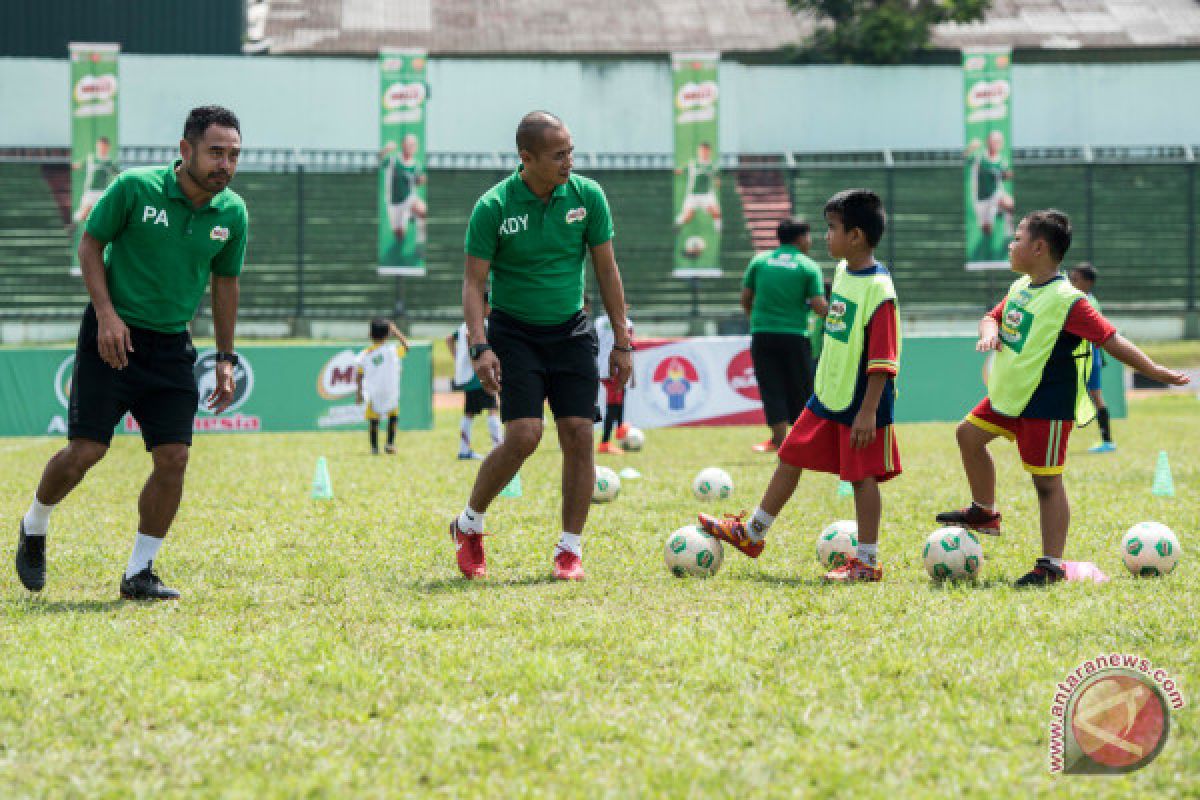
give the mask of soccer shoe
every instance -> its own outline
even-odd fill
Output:
[[[630,426],[628,423],[621,423],[616,429],[615,435],[618,440],[622,440],[627,437]]]
[[[823,577],[823,581],[834,583],[871,582],[878,582],[882,580],[883,572],[881,568],[866,564],[853,556],[840,566],[826,573]]]
[[[780,447],[771,440],[768,440],[755,444],[751,447],[754,452],[767,453],[776,453]]]
[[[568,581],[572,580],[576,581],[583,580],[585,576],[580,557],[568,550],[558,549],[554,557],[553,576],[556,580]]]
[[[457,517],[452,522],[449,529],[450,537],[455,542],[457,564],[464,577],[470,579],[486,577],[486,559],[483,544],[484,533],[475,534],[464,532],[459,528]]]
[[[1086,451],[1091,454],[1102,454],[1115,452],[1117,448],[1114,442],[1102,442],[1090,448]]]
[[[935,518],[936,522],[944,526],[956,526],[970,529],[985,534],[999,536],[1002,531],[1001,523],[1002,515],[998,512],[992,512],[973,504],[961,509],[938,513]]]
[[[484,456],[472,450],[464,453],[460,452],[457,457],[458,459],[463,461],[468,460],[483,460]]]
[[[165,586],[160,578],[152,570],[152,562],[150,562],[145,569],[130,577],[123,577],[120,586],[120,594],[123,599],[130,600],[171,600],[180,598],[180,592]]]
[[[1033,569],[1023,576],[1015,581],[1014,586],[1018,588],[1047,586],[1066,579],[1066,574],[1064,569],[1046,558],[1038,558]]]
[[[603,442],[598,445],[597,450],[597,454],[616,455],[623,455],[623,451],[611,442]]]
[[[701,512],[698,516],[698,521],[701,528],[711,536],[729,544],[750,558],[758,558],[765,546],[765,540],[755,541],[750,538],[743,520],[745,516],[745,512],[737,515],[725,515],[722,519]]]
[[[19,536],[15,559],[15,566],[20,581],[27,590],[37,592],[44,588],[46,577],[45,544],[46,536],[26,536],[22,518],[19,527]]]
[[[384,449],[385,454],[394,454],[398,451],[394,444],[387,444]]]

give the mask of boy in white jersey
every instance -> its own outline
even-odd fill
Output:
[[[391,454],[397,452],[394,444],[398,420],[399,386],[403,359],[409,347],[408,341],[392,322],[381,318],[371,320],[369,332],[372,344],[358,355],[356,372],[357,392],[356,401],[359,405],[366,403],[365,414],[369,424],[369,437],[372,454],[378,454],[378,435],[380,418],[386,416],[388,420],[387,437],[385,452]],[[399,344],[393,347],[388,345],[388,336],[395,336]]]

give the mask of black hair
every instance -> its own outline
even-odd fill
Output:
[[[1086,280],[1090,283],[1095,283],[1097,279],[1097,271],[1091,263],[1087,262],[1082,262],[1072,269],[1072,272],[1078,273]]]
[[[1056,261],[1061,262],[1070,248],[1072,237],[1072,227],[1068,216],[1063,212],[1053,209],[1045,209],[1029,213],[1024,219],[1028,233],[1031,239],[1040,239],[1046,243],[1052,256]]]
[[[369,330],[369,335],[372,340],[381,340],[386,339],[390,331],[390,325],[388,321],[380,316],[371,320]]]
[[[792,244],[802,237],[810,234],[810,225],[806,220],[795,217],[787,217],[779,221],[776,230],[777,238],[781,245]]]
[[[544,140],[545,131],[564,127],[563,121],[558,117],[550,112],[538,110],[527,113],[521,120],[517,129],[515,139],[518,152],[527,151],[533,154],[538,153]]]
[[[193,108],[189,113],[184,126],[183,137],[191,142],[195,142],[202,138],[208,128],[214,125],[233,128],[240,134],[240,124],[236,115],[230,110],[220,106],[211,105]]]
[[[111,144],[111,140],[106,136],[101,135],[96,139],[97,143],[102,142],[107,144]]]
[[[839,215],[843,226],[847,231],[856,228],[862,231],[870,247],[877,246],[883,235],[886,225],[886,216],[881,198],[873,190],[857,188],[840,191],[830,198],[823,209],[825,214],[835,213]]]

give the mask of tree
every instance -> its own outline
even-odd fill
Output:
[[[933,26],[943,22],[969,22],[981,19],[990,5],[990,0],[787,0],[789,7],[796,11],[809,11],[817,17],[818,28],[807,43],[809,55],[819,60],[847,63],[892,64],[903,62],[927,47]]]

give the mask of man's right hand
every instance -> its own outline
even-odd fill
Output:
[[[484,350],[473,363],[473,367],[484,389],[487,393],[495,395],[500,391],[501,377],[501,369],[500,362],[493,350]]]
[[[98,349],[101,359],[112,368],[120,370],[128,366],[128,353],[134,350],[129,329],[114,310],[103,314],[97,313],[98,325]]]

